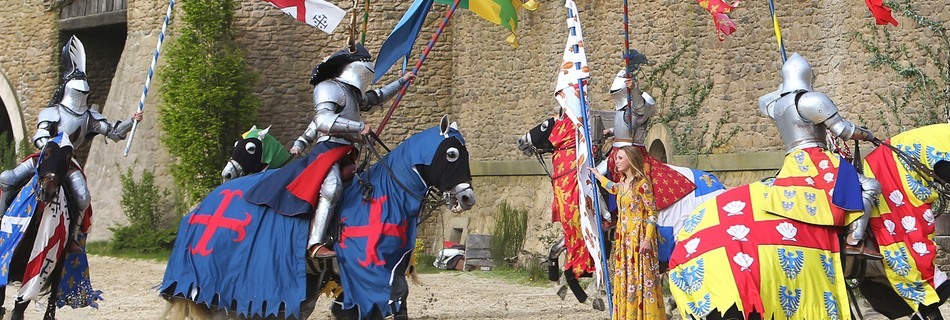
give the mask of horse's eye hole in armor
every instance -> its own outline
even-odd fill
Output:
[[[459,150],[454,147],[450,147],[446,152],[446,159],[450,162],[455,162],[459,159],[460,155]]]
[[[233,147],[237,147],[240,141],[238,140],[236,141],[235,142]]]
[[[245,146],[246,151],[250,154],[252,155],[255,154],[257,146],[256,148],[256,145],[254,143],[248,142]]]
[[[549,126],[549,121],[546,121],[542,122],[540,129],[542,132],[546,132],[548,130]]]

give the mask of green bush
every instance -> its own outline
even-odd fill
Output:
[[[174,208],[174,205],[169,205],[169,192],[155,185],[154,174],[150,171],[144,171],[140,180],[136,181],[131,167],[119,176],[122,188],[120,204],[129,221],[129,225],[112,227],[108,228],[113,232],[112,249],[116,251],[127,251],[143,253],[150,253],[170,250],[174,243],[176,230],[175,226],[169,226],[166,217],[173,215],[174,211],[164,211],[168,208]]]
[[[523,248],[526,239],[527,229],[527,210],[523,209],[516,209],[509,206],[506,202],[502,202],[499,206],[499,210],[495,216],[495,227],[489,245],[490,254],[497,265],[510,261],[517,256]]]
[[[0,171],[11,169],[20,163],[23,158],[35,151],[29,139],[22,139],[19,145],[15,150],[13,139],[8,132],[2,132],[0,135]]]
[[[243,51],[234,43],[231,28],[235,6],[233,0],[190,0],[182,3],[181,21],[176,36],[169,45],[165,66],[160,69],[159,75],[162,82],[161,91],[164,104],[160,111],[160,122],[162,130],[162,142],[175,158],[170,169],[177,186],[187,204],[198,200],[220,183],[220,169],[229,157],[231,145],[224,143],[232,141],[249,128],[256,117],[259,102],[252,92],[257,76],[247,69],[243,56]]]

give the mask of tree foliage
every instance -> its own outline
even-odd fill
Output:
[[[259,100],[251,93],[257,77],[245,65],[242,50],[234,43],[231,28],[235,7],[233,0],[190,0],[183,2],[181,20],[175,37],[169,45],[166,57],[167,64],[161,70],[163,106],[161,112],[162,142],[176,160],[171,167],[171,173],[185,201],[192,202],[201,198],[220,182],[219,172],[229,155],[230,148],[224,141],[231,141],[250,126],[256,117]]]

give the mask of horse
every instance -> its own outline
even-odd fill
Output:
[[[662,240],[658,249],[661,269],[666,269],[666,263],[675,243],[674,235],[681,229],[686,218],[692,209],[704,201],[723,192],[724,187],[714,175],[699,170],[665,164],[650,156],[641,148],[647,162],[653,167],[650,174],[655,186],[662,186],[666,184],[657,180],[661,177],[682,176],[685,180],[682,185],[693,184],[694,188],[669,196],[662,202],[658,201],[658,229]],[[552,117],[541,122],[518,139],[519,149],[527,155],[536,155],[541,165],[546,166],[541,156],[546,153],[552,153],[554,157],[566,157],[570,160],[574,146],[573,138],[569,135],[553,135],[556,126],[566,124],[561,122],[569,120]],[[563,238],[552,245],[548,255],[549,280],[558,281],[561,273],[557,269],[558,259],[562,253],[571,251],[568,256],[578,256],[589,255],[583,245],[567,246]],[[563,273],[568,286],[559,288],[558,295],[563,299],[568,288],[580,302],[585,302],[587,295],[580,287],[575,275],[565,269]],[[549,174],[554,185],[560,179],[576,180],[576,170],[569,170],[569,172]],[[566,235],[569,229],[577,230],[581,227],[562,222]],[[603,311],[602,301],[595,300],[594,307]],[[569,192],[560,196],[572,197]],[[554,197],[559,197],[557,191]],[[607,252],[611,252],[608,246]]]
[[[267,171],[229,181],[218,187],[195,209],[184,217],[160,290],[170,303],[165,316],[174,319],[183,318],[186,311],[201,310],[231,314],[243,318],[307,318],[321,292],[338,294],[334,312],[336,317],[381,318],[390,316],[403,317],[407,314],[405,298],[408,294],[406,278],[399,276],[408,268],[426,195],[441,191],[446,206],[458,212],[470,209],[475,204],[468,153],[464,141],[455,124],[450,125],[444,116],[440,125],[413,135],[364,171],[358,173],[341,197],[333,233],[336,258],[315,260],[305,258],[310,217],[283,215],[280,209],[248,202],[243,193],[261,180],[291,167]],[[318,191],[311,187],[321,185],[307,178],[305,184],[283,190],[289,197],[316,198]],[[363,146],[378,157],[376,149],[367,142]],[[226,234],[222,237],[214,237],[215,228]],[[309,166],[300,177],[312,171]]]
[[[769,178],[729,190],[706,202],[692,212],[681,233],[670,263],[670,288],[684,318],[729,319],[735,318],[850,319],[853,313],[861,316],[848,285],[855,282],[873,309],[890,318],[913,315],[913,319],[942,319],[938,308],[950,295],[950,285],[945,274],[934,265],[937,249],[933,240],[936,214],[932,205],[938,198],[950,195],[950,124],[937,124],[903,132],[884,142],[876,141],[879,146],[864,158],[859,167],[866,176],[876,178],[882,186],[882,193],[872,212],[868,230],[874,239],[866,239],[867,244],[879,248],[884,260],[868,260],[863,257],[842,255],[842,231],[848,220],[831,225],[790,219],[778,214],[803,204],[812,218],[835,217],[834,210],[814,212],[844,194],[855,192],[853,187],[837,184],[827,197],[794,187],[778,193],[768,192],[779,178]],[[816,179],[806,178],[802,183],[822,183],[818,179],[831,180],[829,174],[847,175],[847,161],[797,150],[788,155],[804,172],[815,173]],[[840,166],[837,173],[822,172],[836,165]],[[781,204],[768,212],[764,208],[771,203]]]
[[[85,234],[88,230],[88,223],[77,229],[79,244],[78,252],[70,252],[68,243],[74,237],[70,222],[80,214],[86,215],[84,221],[88,222],[91,215],[91,208],[81,213],[75,211],[66,194],[68,189],[63,188],[63,181],[71,168],[79,169],[79,165],[73,157],[73,148],[68,139],[60,135],[48,142],[40,152],[27,157],[24,161],[33,161],[36,165],[34,176],[20,188],[3,216],[0,230],[0,292],[5,291],[6,285],[15,282],[21,282],[11,319],[23,319],[25,310],[31,301],[40,301],[42,294],[49,294],[44,319],[54,319],[57,307],[68,305],[74,308],[90,306],[97,307],[96,301],[101,300],[101,291],[93,290],[89,280],[87,258],[85,252]],[[0,306],[5,301],[5,295],[0,294]],[[0,307],[0,315],[6,313],[6,309]]]
[[[263,129],[258,129],[255,125],[248,131],[242,135],[242,139],[235,141],[234,148],[228,161],[221,173],[222,178],[224,182],[247,175],[263,171],[269,169],[274,169],[282,167],[292,160],[292,156],[286,148],[275,138],[269,134],[270,127]]]

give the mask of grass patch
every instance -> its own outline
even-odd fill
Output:
[[[436,257],[432,255],[424,254],[418,254],[415,258],[416,260],[415,269],[417,273],[422,274],[431,274],[440,273],[448,271],[455,271],[453,270],[445,270],[436,268],[433,264],[436,259]]]
[[[487,278],[499,279],[506,282],[515,284],[532,286],[537,287],[545,287],[550,286],[551,282],[547,280],[546,276],[542,272],[539,276],[536,272],[530,272],[530,270],[518,269],[506,266],[496,266],[490,271],[471,271],[470,273],[476,276]]]
[[[169,250],[164,250],[149,252],[144,252],[132,250],[115,249],[111,242],[99,241],[86,243],[86,247],[87,253],[94,255],[106,256],[120,258],[131,259],[152,260],[160,262],[167,262],[169,259],[171,251]]]

